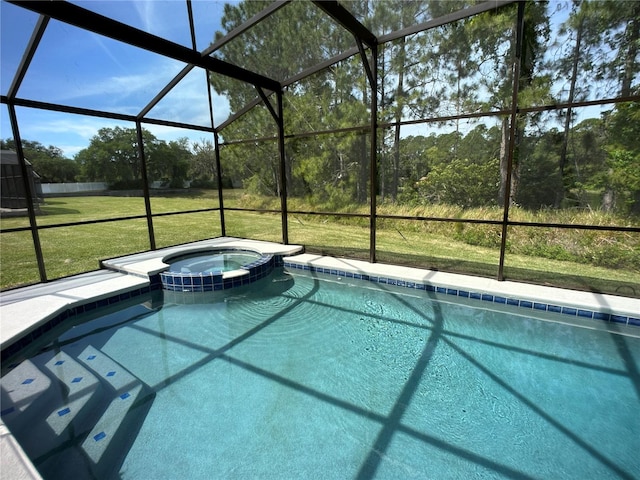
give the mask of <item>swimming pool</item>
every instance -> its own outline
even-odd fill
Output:
[[[28,451],[29,438],[38,416],[51,421],[40,432],[60,427],[73,409],[64,404],[65,390],[74,388],[72,401],[89,397],[83,405],[93,405],[93,414],[77,422],[80,438],[66,438],[51,451],[36,451],[36,464],[51,478],[81,478],[80,471],[90,475],[90,458],[98,458],[97,472],[122,478],[634,478],[640,474],[640,373],[640,338],[557,323],[561,315],[531,311],[526,317],[521,308],[457,298],[453,304],[450,296],[307,271],[279,269],[250,286],[219,292],[189,294],[189,302],[170,301],[175,292],[154,292],[110,313],[86,322],[79,316],[74,327],[60,334],[28,364],[15,365],[2,379],[4,396],[7,383],[22,390],[37,386],[39,378],[51,385],[41,388],[56,405],[23,394],[19,409],[31,401],[34,417],[15,422],[14,432]],[[51,391],[57,383],[56,367],[70,386]],[[119,430],[124,440],[100,450]],[[3,419],[11,426],[11,414],[3,397]],[[100,400],[91,400],[99,388],[108,394]],[[107,417],[115,419],[115,425],[99,422]],[[97,379],[80,390],[90,375]],[[137,408],[121,407],[130,400]]]

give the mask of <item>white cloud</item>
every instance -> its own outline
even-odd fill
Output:
[[[158,23],[158,18],[156,18],[154,4],[156,2],[148,1],[138,1],[132,3],[139,16],[141,20],[143,25],[143,29],[148,32],[151,32],[154,24]]]
[[[101,50],[118,66],[123,70],[126,70],[125,66],[121,63],[117,56],[115,56],[107,46],[104,41],[103,37],[96,35],[92,35],[91,38],[93,38]]]
[[[85,148],[86,148],[86,145],[55,145],[63,151],[65,157],[68,158],[72,159],[76,154]]]
[[[137,105],[136,110],[142,109],[180,70],[182,65],[171,60],[159,59],[152,64],[147,64],[137,71],[121,75],[104,73],[103,75],[84,78],[81,83],[76,82],[68,88],[57,91],[57,102],[68,102],[73,105],[77,104],[79,99],[93,97],[91,108],[102,109],[124,113],[131,113],[122,109],[121,102],[133,103]],[[65,85],[62,81],[59,85]]]
[[[149,113],[150,117],[159,119],[172,120],[202,126],[210,126],[210,120],[207,91],[207,81],[204,72],[200,69],[195,68],[176,85]],[[214,118],[216,125],[228,118],[230,110],[229,101],[225,98],[212,91],[212,98],[214,114]]]
[[[25,140],[37,141],[47,146],[52,145],[61,149],[66,157],[72,157],[81,150],[88,147],[91,139],[102,128],[112,128],[116,126],[132,128],[133,124],[101,118],[68,114],[33,109],[19,108],[17,114],[21,136]]]

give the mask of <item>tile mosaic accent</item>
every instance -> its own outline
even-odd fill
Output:
[[[59,416],[63,416],[70,413],[71,412],[70,408],[67,407],[57,412]]]
[[[460,297],[486,302],[508,305],[531,310],[544,311],[577,317],[613,322],[627,325],[640,326],[640,317],[619,315],[573,307],[553,305],[542,302],[533,302],[529,300],[506,297],[483,292],[477,292],[462,290],[425,283],[418,283],[408,280],[401,280],[376,276],[343,271],[330,268],[316,267],[312,265],[284,262],[284,267],[288,268],[333,275],[340,277],[363,279],[375,283],[391,285]]]

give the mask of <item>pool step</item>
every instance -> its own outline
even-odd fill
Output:
[[[91,469],[97,477],[101,477],[104,471],[113,467],[116,462],[111,462],[110,459],[121,451],[123,446],[121,440],[127,440],[129,430],[127,420],[136,414],[133,409],[136,401],[142,398],[143,386],[137,385],[114,398],[107,409],[83,442],[81,447],[91,461]]]
[[[116,473],[131,445],[155,395],[145,384],[114,360],[96,347],[73,345],[60,352],[47,352],[21,363],[3,377],[1,384],[2,418],[29,456],[43,473],[58,478],[67,477],[70,471],[77,478],[107,478]]]
[[[26,360],[5,375],[0,384],[0,417],[11,430],[18,430],[25,427],[25,423],[28,417],[25,413],[32,408],[37,409],[38,404],[46,405],[51,403],[52,394],[50,378],[30,361]]]
[[[33,365],[40,373],[49,377],[49,384],[45,392],[44,387],[45,381],[42,377],[43,389],[29,408],[24,410],[14,424],[8,424],[26,452],[32,459],[36,459],[50,451],[63,445],[72,442],[79,432],[88,431],[93,423],[93,409],[100,401],[100,392],[102,388],[99,380],[89,371],[64,352],[57,352],[53,356],[49,353],[32,358]],[[36,374],[27,363],[24,370]],[[21,370],[25,362],[13,370]]]
[[[128,450],[126,443],[134,438],[132,434],[139,426],[136,417],[144,417],[145,410],[141,410],[135,407],[144,402],[147,389],[143,383],[114,360],[94,347],[89,346],[76,358],[94,372],[107,387],[108,391],[105,396],[112,399],[83,442],[81,448],[90,460],[90,467],[96,477],[100,478],[110,473],[113,468],[119,465],[118,457]]]
[[[100,388],[100,382],[95,376],[64,352],[60,352],[44,365],[68,390],[66,396],[62,398],[62,407],[54,409],[47,418],[47,422],[56,435],[60,435],[75,421],[77,426],[80,426],[84,417],[88,412],[95,394]]]
[[[117,393],[122,393],[132,386],[141,383],[138,379],[113,359],[95,347],[89,345],[77,356],[77,360],[94,372],[101,381]]]

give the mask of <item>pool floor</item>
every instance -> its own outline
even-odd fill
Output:
[[[302,478],[459,479],[476,478],[636,478],[640,476],[640,339],[537,319],[449,302],[436,294],[403,291],[391,286],[373,285],[281,269],[252,286],[228,293],[203,294],[184,303],[168,295],[162,307],[139,306],[69,330],[51,349],[39,354],[50,360],[61,351],[75,358],[93,348],[123,370],[113,376],[131,374],[128,390],[140,384],[140,405],[123,452],[111,454],[117,469],[104,475],[121,479]],[[75,448],[41,454],[36,464],[46,478],[65,478],[84,461]]]

